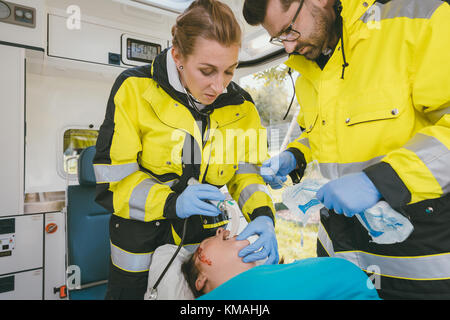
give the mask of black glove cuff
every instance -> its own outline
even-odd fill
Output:
[[[295,184],[299,183],[304,174],[305,169],[307,164],[304,156],[302,152],[299,150],[295,148],[289,148],[285,151],[287,151],[291,152],[294,156],[296,160],[297,166],[294,170],[289,173],[289,175],[291,178],[294,184]]]
[[[257,217],[262,216],[267,216],[271,218],[275,226],[275,218],[273,213],[272,212],[271,208],[267,206],[262,206],[264,207],[261,207],[254,209],[250,216],[250,218],[252,221],[256,219]]]
[[[163,216],[167,219],[172,219],[179,218],[176,213],[176,205],[177,199],[181,195],[175,192],[170,193],[166,199],[166,200],[163,211]]]
[[[389,203],[392,208],[399,208],[407,204],[411,201],[411,194],[410,192],[398,175],[389,163],[384,162],[380,162],[369,167],[363,170],[363,171],[369,178],[373,183],[383,197],[385,201]]]

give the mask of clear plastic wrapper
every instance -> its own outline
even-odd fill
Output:
[[[282,195],[282,201],[287,206],[290,211],[298,216],[304,226],[307,224],[310,217],[324,207],[322,203],[317,200],[316,193],[328,180],[322,177],[317,161],[312,161],[307,167],[301,182],[295,185],[286,187]]]
[[[374,242],[380,244],[389,244],[402,242],[405,241],[414,229],[410,221],[405,217],[390,207],[388,203],[384,201],[380,201],[374,206],[368,209],[361,214],[357,214],[356,216],[361,223],[368,231]]]
[[[368,209],[364,212],[356,215],[357,218],[367,231],[371,237],[373,242],[380,244],[390,244],[402,242],[408,238],[414,228],[408,219],[390,207],[388,203],[384,201],[379,201],[376,205]],[[325,206],[316,198],[316,193],[328,180],[321,175],[319,166],[316,160],[307,165],[303,179],[300,183],[286,188],[282,195],[283,202],[289,209],[293,213],[299,216],[304,227],[307,224],[310,217]]]

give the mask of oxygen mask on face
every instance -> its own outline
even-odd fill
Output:
[[[232,200],[227,200],[223,201],[225,217],[229,221],[225,229],[229,231],[230,231],[229,239],[235,236],[236,236],[239,230],[240,220],[240,210],[237,204],[234,200],[230,199]]]
[[[240,218],[240,210],[238,204],[229,196],[224,200],[219,201],[213,200],[208,200],[208,202],[217,207],[221,212],[222,220],[224,221],[229,220],[228,224],[224,228],[230,232],[229,238],[233,237],[237,234],[239,230]],[[188,180],[188,185],[200,184],[200,182],[194,178]]]

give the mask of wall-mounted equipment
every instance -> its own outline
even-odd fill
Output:
[[[132,66],[138,66],[150,63],[153,59],[167,44],[167,40],[160,39],[155,37],[149,37],[139,34],[133,34],[130,32],[113,26],[81,20],[81,30],[71,30],[66,28],[66,17],[49,14],[48,51],[49,56],[99,64],[124,67],[125,65]]]
[[[19,5],[12,3],[4,1],[0,1],[0,22],[8,23],[31,28],[36,28],[36,9],[30,7]]]
[[[152,42],[150,39],[146,39],[126,34],[123,34],[121,38],[122,44],[122,53],[121,55],[123,64],[128,65],[134,66],[138,65],[151,64],[154,59],[161,51],[162,47],[160,43],[155,43],[156,41]]]
[[[0,257],[2,257],[11,256],[15,246],[15,219],[3,219],[5,220],[0,220]]]

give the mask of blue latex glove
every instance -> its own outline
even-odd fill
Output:
[[[243,262],[247,263],[268,258],[264,264],[278,264],[279,259],[277,241],[273,222],[271,218],[267,216],[259,216],[249,223],[239,236],[235,240],[244,240],[253,235],[258,235],[259,237],[254,243],[247,246],[240,251],[238,255],[243,258]],[[262,250],[255,252],[260,249]]]
[[[196,185],[191,185],[186,188],[177,199],[176,204],[176,213],[178,217],[183,218],[187,218],[193,215],[197,215],[214,216],[221,214],[221,211],[215,206],[203,200],[214,200],[218,201],[225,200],[225,196],[217,187],[207,184],[198,184]]]
[[[286,176],[296,168],[297,164],[295,157],[292,152],[288,151],[284,151],[279,154],[262,163],[261,170],[261,175],[266,183],[270,185],[272,189],[280,189],[282,186],[273,175],[274,173],[283,183],[287,180]],[[265,172],[264,168],[270,168],[269,174],[264,174]]]
[[[372,182],[364,172],[358,172],[360,173],[349,174],[329,182],[324,185],[318,190],[316,195],[317,199],[323,203],[327,209],[333,210],[339,214],[343,214],[348,217],[352,217],[356,214],[361,213],[375,205],[380,200],[382,196]]]

